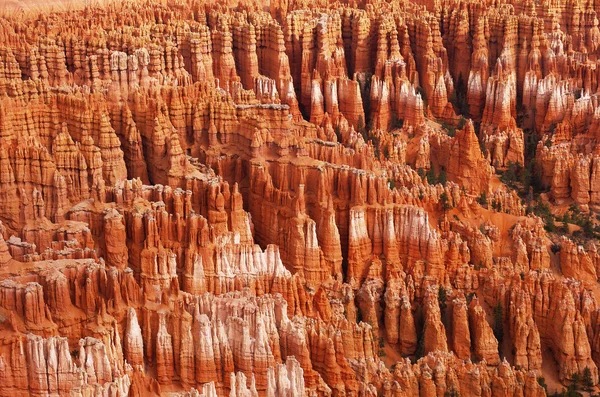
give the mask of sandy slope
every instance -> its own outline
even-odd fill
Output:
[[[23,10],[23,11],[36,10],[53,10],[58,11],[63,10],[67,10],[85,7],[87,5],[97,5],[109,2],[105,0],[0,0],[0,12],[13,12]]]

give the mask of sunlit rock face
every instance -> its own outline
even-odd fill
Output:
[[[0,396],[331,397],[410,397],[415,396],[542,397],[578,380],[581,387],[595,391],[600,363],[599,282],[600,138],[600,32],[594,2],[373,0],[369,2],[279,1],[275,2],[178,0],[88,4],[64,1],[10,0],[0,14]]]

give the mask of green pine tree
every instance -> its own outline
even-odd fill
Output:
[[[585,367],[583,371],[582,379],[581,380],[585,391],[592,391],[594,384],[592,375],[591,371],[589,367]]]

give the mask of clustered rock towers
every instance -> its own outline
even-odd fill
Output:
[[[542,180],[555,204],[573,202],[592,211],[600,206],[600,90],[598,3],[583,1],[380,1],[272,1],[267,11],[253,2],[151,1],[59,12],[7,14],[0,23],[0,395],[23,396],[303,396],[442,396],[545,397],[539,377],[566,384],[573,374],[588,375],[596,385],[600,360],[600,309],[594,287],[600,276],[600,255],[593,241],[583,246],[563,236],[555,253],[541,219],[527,214],[519,195],[498,181],[493,170],[524,162],[525,140],[533,138]],[[429,184],[419,170],[446,171],[446,183]],[[495,209],[483,208],[476,199],[484,192]],[[503,320],[497,325],[490,314],[498,306]],[[439,122],[456,129],[454,137],[441,130]],[[497,327],[506,335],[498,341]]]

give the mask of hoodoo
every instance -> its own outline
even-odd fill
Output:
[[[118,0],[0,0],[0,396],[328,397],[527,397],[593,395],[600,393],[600,100],[600,2],[577,0],[342,0],[338,1]]]

